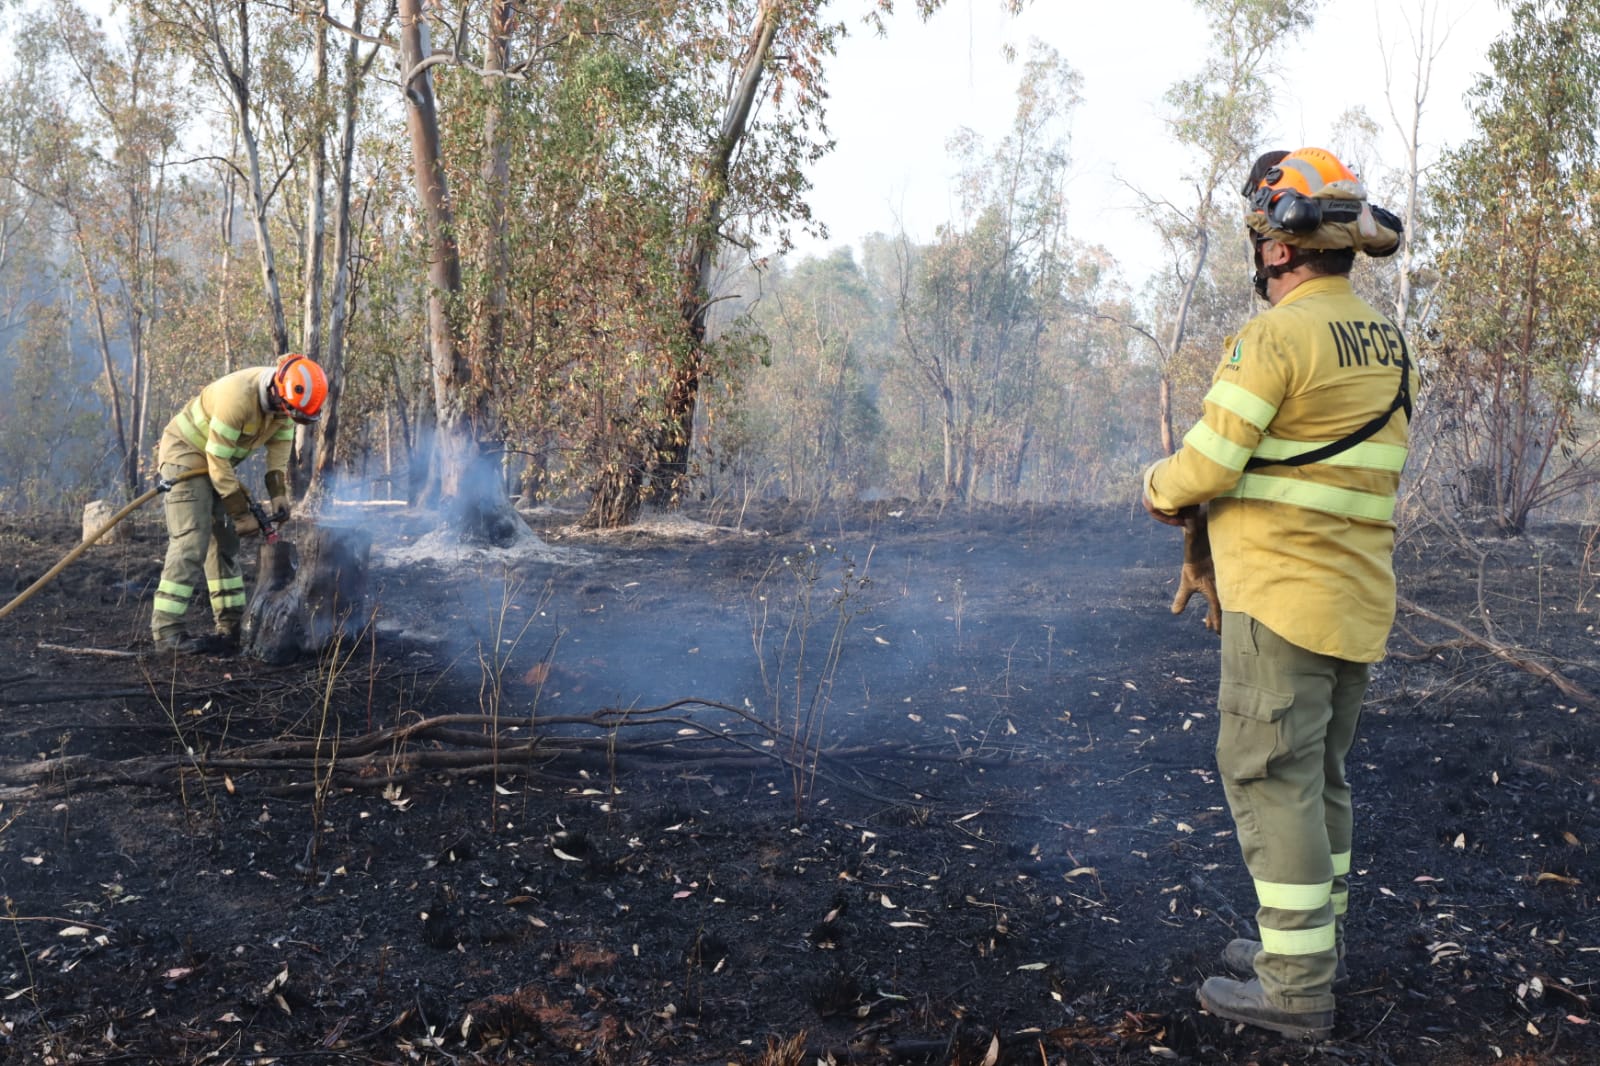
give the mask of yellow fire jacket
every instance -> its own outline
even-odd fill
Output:
[[[231,515],[238,517],[248,511],[249,500],[234,469],[257,448],[266,445],[266,484],[270,495],[282,495],[294,438],[294,426],[291,418],[270,411],[267,391],[274,368],[254,367],[240,370],[211,382],[166,425],[158,451],[159,464],[173,463],[189,469],[208,469],[210,480]]]
[[[1281,461],[1346,437],[1389,408],[1398,391],[1405,341],[1395,325],[1354,293],[1346,277],[1316,277],[1297,286],[1232,339],[1205,398],[1203,418],[1186,434],[1181,450],[1145,471],[1145,496],[1165,513],[1210,500],[1209,525],[1219,597],[1225,610],[1247,613],[1298,647],[1352,661],[1373,662],[1382,659],[1395,611],[1395,584],[1392,566],[1395,496],[1409,441],[1408,417],[1400,409],[1369,439],[1325,460],[1301,466],[1268,465],[1245,471],[1251,457]]]

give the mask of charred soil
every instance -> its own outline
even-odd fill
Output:
[[[1346,985],[1332,1041],[1312,1047],[1229,1025],[1199,1010],[1194,993],[1230,937],[1254,935],[1253,898],[1214,769],[1216,645],[1199,616],[1167,613],[1180,553],[1176,532],[1132,516],[1051,509],[942,512],[886,503],[827,519],[777,510],[596,538],[571,532],[572,515],[530,515],[544,548],[530,553],[428,551],[417,516],[386,512],[355,520],[376,531],[371,612],[335,650],[289,666],[155,653],[146,631],[164,540],[147,515],[125,544],[96,548],[0,626],[0,883],[0,1047],[15,1062],[1062,1063],[1600,1063],[1600,744],[1594,567],[1581,527],[1548,528],[1516,541],[1416,533],[1401,547],[1401,594],[1482,640],[1405,611],[1375,678],[1351,764],[1358,814]],[[74,546],[66,526],[0,518],[0,605]],[[1507,659],[1541,663],[1577,686],[1564,691]]]

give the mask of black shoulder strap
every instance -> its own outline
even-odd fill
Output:
[[[1282,459],[1270,459],[1262,457],[1251,457],[1243,468],[1248,471],[1271,465],[1298,467],[1324,461],[1367,440],[1385,426],[1396,410],[1404,409],[1409,422],[1412,416],[1412,399],[1409,387],[1410,367],[1408,349],[1402,332],[1401,337],[1400,383],[1395,399],[1387,409],[1349,435],[1305,453]]]

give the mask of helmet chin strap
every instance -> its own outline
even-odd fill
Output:
[[[1255,271],[1252,277],[1252,285],[1257,296],[1265,301],[1269,299],[1267,290],[1269,281],[1287,274],[1305,263],[1309,257],[1305,256],[1300,248],[1290,245],[1284,245],[1290,248],[1290,257],[1285,262],[1270,266],[1264,265],[1261,251],[1266,239],[1257,237],[1254,241],[1254,255]]]

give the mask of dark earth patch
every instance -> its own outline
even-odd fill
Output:
[[[277,668],[238,660],[95,657],[83,649],[149,650],[146,620],[165,542],[147,515],[128,544],[97,548],[0,626],[1,818],[0,1045],[15,1062],[1064,1063],[1600,1063],[1600,838],[1596,711],[1436,625],[1403,615],[1351,760],[1359,823],[1349,931],[1351,976],[1332,1041],[1313,1048],[1227,1025],[1197,1009],[1193,993],[1230,937],[1253,934],[1253,901],[1212,764],[1216,648],[1199,617],[1167,614],[1180,551],[1175,532],[1135,517],[1048,509],[941,513],[886,503],[842,518],[772,511],[707,536],[563,534],[560,515],[532,521],[569,560],[508,563],[484,555],[374,570],[377,623],[332,659]],[[1600,690],[1593,607],[1599,579],[1577,526],[1513,540],[1416,534],[1401,552],[1402,594]],[[66,526],[0,518],[0,605],[40,575],[75,542]],[[367,519],[381,545],[420,532],[414,515]],[[445,715],[467,716],[369,747],[364,737]],[[797,732],[801,771],[776,760]],[[331,774],[326,753],[335,744],[351,768]],[[806,752],[832,748],[812,776]]]

